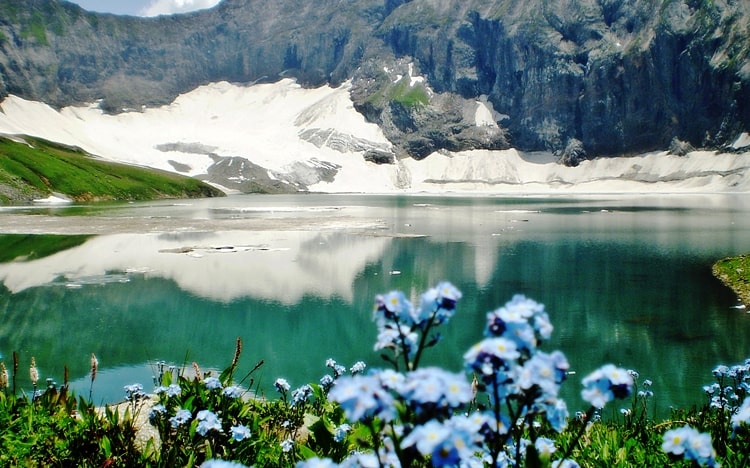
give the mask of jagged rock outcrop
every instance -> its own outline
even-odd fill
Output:
[[[225,0],[213,9],[173,17],[137,18],[90,13],[60,0],[4,0],[0,5],[0,95],[13,94],[59,106],[98,100],[110,112],[167,102],[198,85],[223,80],[237,82],[273,81],[289,75],[310,86],[351,80],[356,109],[381,126],[399,154],[368,153],[382,163],[407,154],[419,159],[439,149],[508,148],[564,152],[570,142],[580,142],[575,152],[590,157],[666,148],[674,137],[695,147],[725,147],[750,127],[750,3],[737,0],[529,0],[521,3],[514,0],[333,0],[325,2],[282,0]],[[476,105],[480,101],[494,113],[494,123],[477,126]]]

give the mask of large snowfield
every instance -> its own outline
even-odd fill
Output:
[[[339,168],[333,181],[318,180],[309,185],[309,190],[321,192],[398,193],[506,193],[743,192],[750,191],[750,152],[721,154],[698,150],[682,157],[660,152],[628,157],[593,159],[573,168],[559,165],[552,154],[478,150],[458,153],[439,152],[419,161],[408,158],[381,165],[366,161],[361,150],[342,150],[340,142],[351,138],[376,148],[389,148],[390,144],[377,125],[367,122],[354,108],[349,95],[349,85],[305,89],[289,78],[275,83],[244,86],[223,82],[206,85],[180,96],[167,106],[125,111],[116,115],[104,114],[97,104],[55,110],[45,104],[10,96],[0,103],[0,134],[30,135],[77,147],[104,159],[198,176],[205,175],[217,157],[242,157],[268,170],[269,175],[290,173],[299,169],[301,163],[312,168],[322,165]],[[338,142],[309,143],[300,137],[305,132],[318,131],[325,135],[330,129]],[[477,125],[495,125],[491,112],[482,101],[477,101]],[[746,132],[739,136],[735,146],[743,146],[750,137]]]

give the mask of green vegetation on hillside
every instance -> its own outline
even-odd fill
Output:
[[[750,255],[740,255],[722,259],[716,262],[712,267],[713,274],[736,293],[741,301],[746,305],[750,304]]]
[[[0,137],[0,204],[20,203],[49,196],[53,193],[61,193],[76,201],[131,200],[144,200],[164,198],[189,198],[222,196],[223,192],[199,180],[156,170],[97,160],[81,150],[39,139],[26,137],[21,141]]]
[[[30,234],[7,234],[5,235],[0,235],[0,263],[21,259],[26,260],[32,260],[42,258],[68,249],[82,244],[93,236],[87,235],[64,235],[44,234],[40,235]]]

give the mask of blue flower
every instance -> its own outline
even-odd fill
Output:
[[[334,379],[335,378],[330,375],[327,374],[322,377],[321,378],[319,382],[322,388],[327,391],[331,388],[335,381]]]
[[[326,458],[323,459],[315,457],[310,459],[298,462],[295,466],[295,468],[334,468],[338,466],[333,460]]]
[[[434,324],[442,324],[446,322],[454,315],[457,302],[462,296],[461,292],[449,282],[441,282],[434,288],[427,290],[421,297],[420,305],[416,311],[413,311],[412,320],[419,327],[424,328],[430,320],[434,320]]]
[[[565,400],[555,398],[544,403],[544,411],[547,419],[553,429],[558,432],[562,432],[567,426],[569,414]]]
[[[156,425],[156,424],[161,417],[166,414],[167,410],[165,406],[160,404],[157,404],[152,407],[149,413],[149,421],[152,425]]]
[[[314,389],[309,385],[305,385],[296,389],[292,393],[292,407],[306,402],[312,394]]]
[[[180,395],[181,393],[181,389],[179,385],[175,384],[171,384],[166,388],[165,393],[168,397],[175,397]]]
[[[487,326],[485,330],[485,336],[492,337],[504,337],[516,342],[518,349],[532,352],[540,345],[541,341],[550,339],[553,329],[548,315],[544,310],[544,305],[520,295],[516,295],[502,307],[487,314]]]
[[[143,390],[143,386],[141,384],[137,383],[133,384],[124,386],[124,389],[127,394],[131,394],[140,392]]]
[[[386,421],[394,420],[395,414],[394,401],[393,396],[384,389],[377,376],[356,375],[339,379],[329,393],[329,399],[339,403],[349,421],[360,421],[375,417],[379,417]]]
[[[617,398],[621,399],[630,395],[634,384],[632,376],[624,369],[618,368],[611,364],[607,364],[596,370],[581,380],[584,387],[581,394],[583,399],[596,408],[602,409],[608,402]]]
[[[216,377],[209,377],[204,380],[204,384],[208,390],[216,390],[224,388],[220,380]]]
[[[565,459],[563,460],[556,460],[552,462],[551,467],[552,468],[580,468],[579,464],[573,460],[569,459]]]
[[[335,428],[334,433],[334,440],[339,443],[343,442],[345,440],[348,433],[351,429],[351,425],[345,423]]]
[[[290,385],[286,379],[283,378],[279,378],[275,380],[274,385],[276,389],[278,392],[283,394],[289,391],[290,387]]]
[[[197,413],[196,418],[198,425],[195,431],[201,435],[201,436],[205,436],[209,431],[213,430],[218,432],[222,432],[221,419],[214,413],[208,410],[202,410]]]
[[[415,427],[402,441],[402,448],[413,446],[423,455],[429,456],[447,439],[450,434],[450,429],[440,422],[433,420],[429,420],[426,424]]]
[[[413,446],[424,456],[429,456],[433,466],[437,467],[461,465],[462,460],[467,460],[472,457],[477,448],[476,432],[465,416],[458,416],[442,423],[432,419],[423,425],[416,426],[402,441],[402,448]]]
[[[715,466],[715,452],[712,446],[710,435],[706,433],[701,433],[686,424],[682,427],[665,432],[663,439],[662,450],[671,455],[694,461],[701,465]]]
[[[350,369],[350,373],[354,374],[363,373],[366,368],[366,364],[362,361],[357,361]]]
[[[248,428],[243,425],[237,425],[230,428],[231,436],[235,441],[241,441],[247,439],[251,437],[251,432]]]
[[[413,306],[402,291],[393,291],[383,295],[376,296],[376,304],[374,314],[374,319],[379,326],[386,322],[398,322],[411,323],[413,320]]]
[[[211,460],[207,460],[202,465],[201,463],[200,468],[248,468],[247,466],[237,462],[227,461],[215,459]]]
[[[387,349],[391,349],[399,353],[404,353],[411,357],[414,356],[417,350],[419,337],[417,333],[413,331],[409,326],[394,324],[387,324],[380,328],[374,348],[374,350]]]
[[[719,365],[712,371],[714,376],[718,378],[726,376],[729,374],[729,367],[725,365]]]
[[[405,381],[400,387],[400,393],[407,400],[418,406],[428,404],[435,408],[446,410],[458,408],[472,400],[473,396],[471,386],[463,374],[455,374],[436,367],[428,367],[407,373]]]
[[[498,337],[500,338],[487,338],[476,344],[471,347],[464,356],[464,361],[469,371],[476,372],[482,376],[491,376],[502,370],[507,370],[520,355],[517,349],[516,343],[506,338]]]
[[[379,380],[382,387],[386,389],[396,391],[397,393],[401,393],[402,387],[406,382],[406,378],[404,374],[395,371],[391,369],[385,369],[381,370],[374,374]]]
[[[731,417],[731,421],[734,431],[738,430],[742,424],[750,424],[750,397],[745,397],[744,401],[738,410],[736,414]]]
[[[544,437],[540,437],[533,443],[539,455],[548,459],[556,450],[554,441],[548,438]]]
[[[137,383],[136,384],[128,385],[124,386],[127,401],[137,401],[144,398],[149,397],[143,391],[143,386]]]
[[[189,422],[192,417],[191,411],[184,409],[182,409],[177,411],[175,415],[169,419],[172,428],[177,428],[186,423]]]
[[[294,447],[294,441],[290,438],[288,438],[283,441],[280,443],[283,452],[286,453],[290,452]]]
[[[229,398],[234,399],[240,398],[243,395],[244,391],[242,387],[236,386],[235,385],[231,386],[225,387],[222,393]]]

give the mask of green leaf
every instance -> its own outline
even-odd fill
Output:
[[[298,448],[300,456],[304,459],[308,459],[313,458],[318,456],[318,454],[314,451],[308,447],[304,445],[299,445]]]
[[[110,458],[112,455],[112,451],[110,438],[105,435],[101,439],[99,444],[103,451],[106,458]]]

